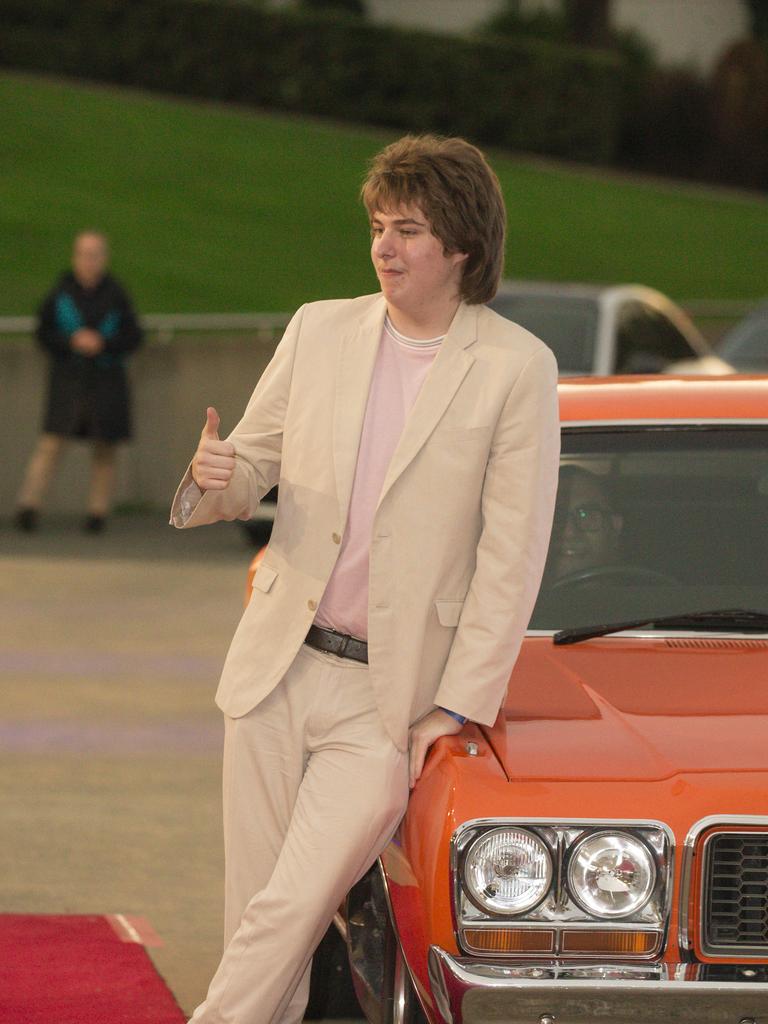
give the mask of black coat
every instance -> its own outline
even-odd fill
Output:
[[[50,357],[49,388],[43,428],[45,432],[71,437],[96,439],[113,442],[131,437],[131,415],[129,386],[125,368],[126,357],[142,343],[143,335],[126,292],[115,278],[107,273],[94,288],[86,289],[80,285],[72,272],[65,272],[40,306],[36,337]],[[82,326],[100,331],[106,346],[98,356],[87,356],[71,351],[69,337]]]

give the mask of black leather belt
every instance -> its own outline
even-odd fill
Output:
[[[304,642],[313,648],[331,653],[339,657],[345,657],[368,664],[367,643],[350,635],[340,633],[334,630],[312,625],[307,634]]]

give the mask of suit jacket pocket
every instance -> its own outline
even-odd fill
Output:
[[[437,599],[435,605],[438,619],[442,626],[457,627],[464,601],[448,600],[441,600]]]
[[[456,426],[443,424],[436,429],[433,436],[435,440],[453,443],[480,443],[488,440],[494,431],[494,424],[473,426]]]
[[[266,593],[268,592],[278,574],[276,570],[262,562],[257,568],[252,581],[252,587]]]

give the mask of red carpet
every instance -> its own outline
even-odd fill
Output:
[[[168,988],[156,971],[141,942],[142,923],[130,919],[93,916],[0,915],[0,1024],[180,1024],[186,1020]]]

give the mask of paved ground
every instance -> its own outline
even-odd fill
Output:
[[[203,995],[220,953],[222,858],[220,831],[220,760],[222,729],[213,696],[223,657],[241,610],[246,568],[252,551],[237,526],[225,524],[184,532],[167,527],[164,515],[116,516],[104,536],[83,536],[77,519],[48,518],[34,536],[15,533],[5,519],[0,528],[0,912],[119,913],[148,917],[165,944],[150,953],[184,1009],[189,1013]]]

